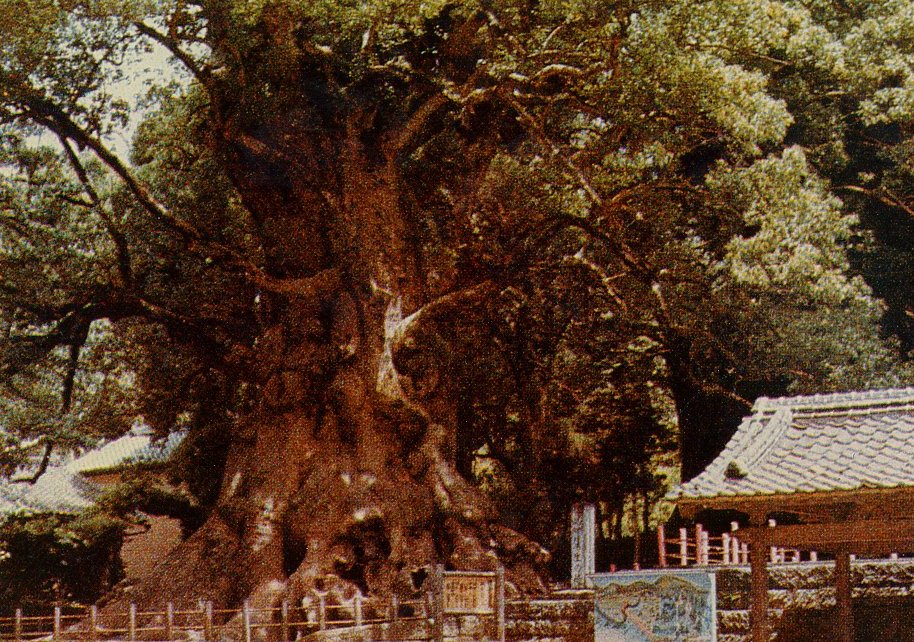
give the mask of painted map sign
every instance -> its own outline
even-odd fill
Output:
[[[587,579],[595,591],[595,642],[716,642],[716,595],[714,574],[703,571],[685,570],[666,570],[651,572],[630,572],[590,575]]]

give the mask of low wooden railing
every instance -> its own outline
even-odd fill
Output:
[[[168,602],[163,610],[141,611],[132,603],[123,613],[100,613],[95,606],[65,612],[57,606],[51,615],[27,615],[19,608],[12,617],[0,617],[0,639],[26,642],[30,640],[49,639],[56,642],[117,639],[132,642],[142,640],[168,641],[186,638],[188,632],[197,632],[202,640],[211,641],[227,637],[251,641],[256,631],[279,631],[269,637],[289,642],[315,631],[366,625],[378,623],[428,619],[430,615],[428,600],[401,600],[393,597],[389,602],[366,598],[357,593],[352,599],[340,604],[328,604],[327,593],[315,592],[313,604],[293,605],[285,601],[276,608],[255,608],[246,604],[240,609],[215,609],[211,602],[201,601],[196,608],[178,609]]]
[[[742,565],[749,565],[749,544],[740,538],[738,524],[732,523],[730,532],[712,536],[701,524],[696,524],[693,529],[680,528],[676,537],[669,537],[663,524],[658,529],[658,561],[661,568],[677,566]],[[804,561],[816,561],[818,557],[817,551],[805,551],[780,547],[770,547],[770,562],[775,563],[794,563]]]
[[[17,608],[14,616],[0,617],[0,641],[26,642],[46,639],[55,642],[121,640],[128,642],[150,641],[165,642],[188,638],[189,633],[206,642],[228,638],[250,642],[254,639],[270,639],[291,642],[316,631],[424,620],[432,624],[429,640],[443,640],[445,617],[460,615],[474,615],[489,619],[494,623],[493,639],[504,641],[505,631],[505,586],[503,569],[493,572],[444,571],[440,565],[432,568],[431,589],[420,599],[401,599],[395,596],[387,600],[364,596],[357,592],[350,599],[331,601],[329,592],[315,591],[298,605],[283,601],[278,607],[255,608],[246,602],[241,609],[216,609],[210,601],[200,600],[193,608],[177,608],[169,602],[161,610],[141,611],[132,603],[122,612],[101,611],[95,606],[64,610],[57,606],[50,615],[25,614]]]

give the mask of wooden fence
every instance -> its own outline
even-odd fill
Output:
[[[749,544],[740,539],[738,524],[732,523],[730,532],[712,536],[701,524],[696,524],[693,529],[680,528],[676,537],[670,537],[662,524],[658,530],[658,559],[660,568],[675,567],[722,565],[749,565]],[[818,560],[818,552],[771,546],[769,556],[770,563],[795,563]],[[893,553],[889,559],[897,559],[898,555]],[[769,520],[769,526],[775,526],[774,520]]]
[[[100,612],[96,606],[64,610],[57,606],[51,615],[24,614],[19,608],[12,617],[0,617],[0,641],[28,642],[36,640],[50,640],[54,642],[121,640],[129,642],[186,640],[191,638],[208,642],[227,639],[250,642],[257,637],[291,642],[316,631],[415,621],[429,621],[433,634],[422,639],[440,641],[444,639],[444,619],[455,616],[477,616],[493,620],[495,625],[492,637],[503,642],[505,629],[504,571],[478,572],[445,571],[439,566],[432,568],[431,589],[420,599],[403,600],[395,596],[387,600],[355,594],[351,599],[331,601],[329,592],[313,591],[310,598],[297,605],[286,602],[275,608],[254,608],[247,603],[240,609],[216,609],[211,602],[202,600],[190,608],[177,608],[170,602],[161,610],[141,611],[133,603],[122,613]]]

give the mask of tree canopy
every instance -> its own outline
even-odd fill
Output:
[[[569,503],[584,497],[605,501],[614,529],[621,531],[626,506],[640,502],[642,527],[679,466],[688,477],[713,458],[754,396],[904,383],[913,380],[907,353],[914,343],[912,269],[911,123],[914,112],[914,45],[907,36],[914,12],[907,2],[486,0],[325,0],[31,0],[0,5],[0,367],[7,470],[30,454],[20,443],[37,438],[50,449],[72,448],[144,421],[164,432],[188,426],[187,456],[203,458],[177,469],[211,517],[162,568],[235,569],[220,600],[269,599],[277,584],[291,595],[326,571],[373,590],[393,590],[431,559],[474,568],[505,560],[517,585],[531,587],[543,573],[547,549],[561,541]],[[165,51],[174,65],[134,103],[118,95],[148,58]],[[129,159],[117,154],[114,135],[134,132]]]

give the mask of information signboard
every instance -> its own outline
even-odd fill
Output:
[[[716,601],[715,574],[706,571],[665,569],[651,572],[624,572],[590,575],[587,582],[595,589],[595,642],[716,642]]]

